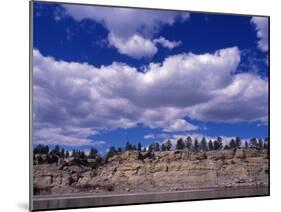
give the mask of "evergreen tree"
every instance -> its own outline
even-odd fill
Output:
[[[215,140],[213,146],[214,144],[214,150],[220,150],[220,144],[218,140]]]
[[[261,149],[263,148],[263,143],[261,137],[258,141],[258,148]]]
[[[264,138],[264,149],[268,149],[269,145],[269,137],[265,137],[267,138]]]
[[[61,146],[57,145],[53,148],[55,149],[51,149],[53,150],[49,153],[51,154],[60,156],[61,155],[60,152],[60,147]]]
[[[90,158],[95,159],[97,156],[98,158],[99,153],[98,155],[98,150],[96,148],[92,147],[91,147],[89,155]]]
[[[245,146],[246,150],[248,147],[248,143],[249,142],[245,141]]]
[[[197,152],[198,150],[199,152],[199,143],[197,139],[198,138],[195,138],[194,143],[194,145],[193,150]]]
[[[154,150],[158,152],[159,150],[160,152],[160,147],[159,143],[156,142],[154,145]]]
[[[148,147],[148,151],[151,152],[155,151],[154,150],[153,144],[150,144]]]
[[[69,158],[70,154],[69,156],[69,151],[67,149],[65,156],[67,158]]]
[[[36,154],[48,154],[49,152],[49,147],[46,145],[39,144],[34,148],[33,153]]]
[[[132,145],[128,142],[126,142],[125,151],[129,151],[133,149]]]
[[[165,145],[166,145],[167,152],[168,151],[170,151],[172,147],[172,144],[170,140],[167,140]]]
[[[48,154],[49,152],[49,146],[47,145],[45,145],[44,149],[43,154]]]
[[[253,148],[258,148],[258,142],[256,138],[252,138],[250,141],[250,147]]]
[[[112,145],[109,149],[108,153],[107,151],[106,160],[107,160],[112,157],[117,153],[116,148],[113,146]]]
[[[189,150],[193,149],[192,148],[192,138],[189,136],[188,136],[185,143],[185,147]]]
[[[86,158],[86,155],[84,151],[79,151],[79,158],[83,159]]]
[[[240,137],[236,137],[235,141],[236,147],[237,148],[239,148],[241,145],[241,141]]]
[[[182,138],[179,138],[177,141],[176,145],[176,149],[178,150],[182,150],[186,147],[185,146],[184,142]]]
[[[208,150],[206,138],[204,136],[201,141],[201,145],[200,145],[202,150],[205,151],[207,151]]]
[[[222,149],[223,148],[223,144],[222,139],[223,138],[219,137],[217,139],[219,145],[219,149]]]
[[[268,149],[269,141],[268,137],[267,139],[266,137],[264,140],[264,149]]]
[[[156,152],[160,151],[160,147],[159,143],[155,142],[157,143],[153,143],[149,145],[149,151],[151,152],[156,151]]]
[[[142,147],[140,141],[137,146],[137,150],[140,151],[141,151]]]
[[[74,148],[72,152],[72,157],[75,158],[77,157],[76,150]]]
[[[117,151],[118,153],[122,153],[122,148],[120,147],[118,147]]]
[[[62,148],[60,154],[60,156],[64,158],[65,156],[65,150],[66,149]]]
[[[214,150],[214,148],[212,140],[209,140],[208,144],[208,148],[210,151]]]
[[[167,151],[166,145],[163,143],[161,145],[161,151]]]
[[[227,145],[225,145],[224,148],[226,150],[230,149],[231,148]]]
[[[235,143],[234,139],[231,139],[230,143],[229,144],[230,149],[232,149],[236,148],[236,141]]]

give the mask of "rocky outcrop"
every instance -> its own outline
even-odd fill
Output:
[[[227,187],[244,186],[267,185],[268,181],[268,156],[266,150],[258,150],[257,149],[242,149],[218,151],[201,152],[181,151],[148,152],[128,151],[114,156],[108,159],[107,163],[94,168],[89,165],[94,161],[75,159],[69,159],[65,160],[61,163],[35,163],[34,168],[34,193],[39,194],[77,192],[103,192],[107,191],[120,192],[168,191],[208,188],[213,187]]]

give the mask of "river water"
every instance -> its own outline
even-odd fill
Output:
[[[229,188],[202,189],[204,190],[165,192],[153,192],[131,193],[106,193],[102,194],[84,193],[77,194],[55,195],[51,195],[33,196],[33,210],[56,209],[68,208],[91,207],[114,205],[138,204],[143,203],[153,203],[162,202],[181,201],[196,200],[211,199],[222,198],[241,197],[260,196],[264,196],[269,195],[269,188],[266,186],[253,186],[249,187]]]

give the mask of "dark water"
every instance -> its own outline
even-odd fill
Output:
[[[269,195],[268,186],[256,186],[254,187],[226,188],[221,188],[201,190],[191,191],[161,192],[132,193],[123,193],[119,194],[115,193],[97,194],[80,194],[56,195],[38,196],[34,196],[33,203],[33,210],[54,209],[68,208],[87,207],[91,207],[113,205],[121,205],[143,203],[163,202],[176,201],[208,199],[221,198],[238,197],[261,196]]]

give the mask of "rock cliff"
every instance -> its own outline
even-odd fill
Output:
[[[109,158],[107,162],[97,167],[93,168],[92,164],[95,164],[95,160],[85,160],[68,158],[68,159],[59,159],[53,162],[44,163],[44,159],[39,163],[35,162],[33,167],[34,175],[34,194],[53,194],[73,192],[134,192],[157,191],[171,191],[223,187],[251,186],[268,184],[268,155],[266,150],[258,150],[250,148],[246,149],[241,149],[217,151],[200,152],[182,151],[169,151],[149,153],[149,152],[128,151]],[[40,156],[41,159],[45,157]]]

